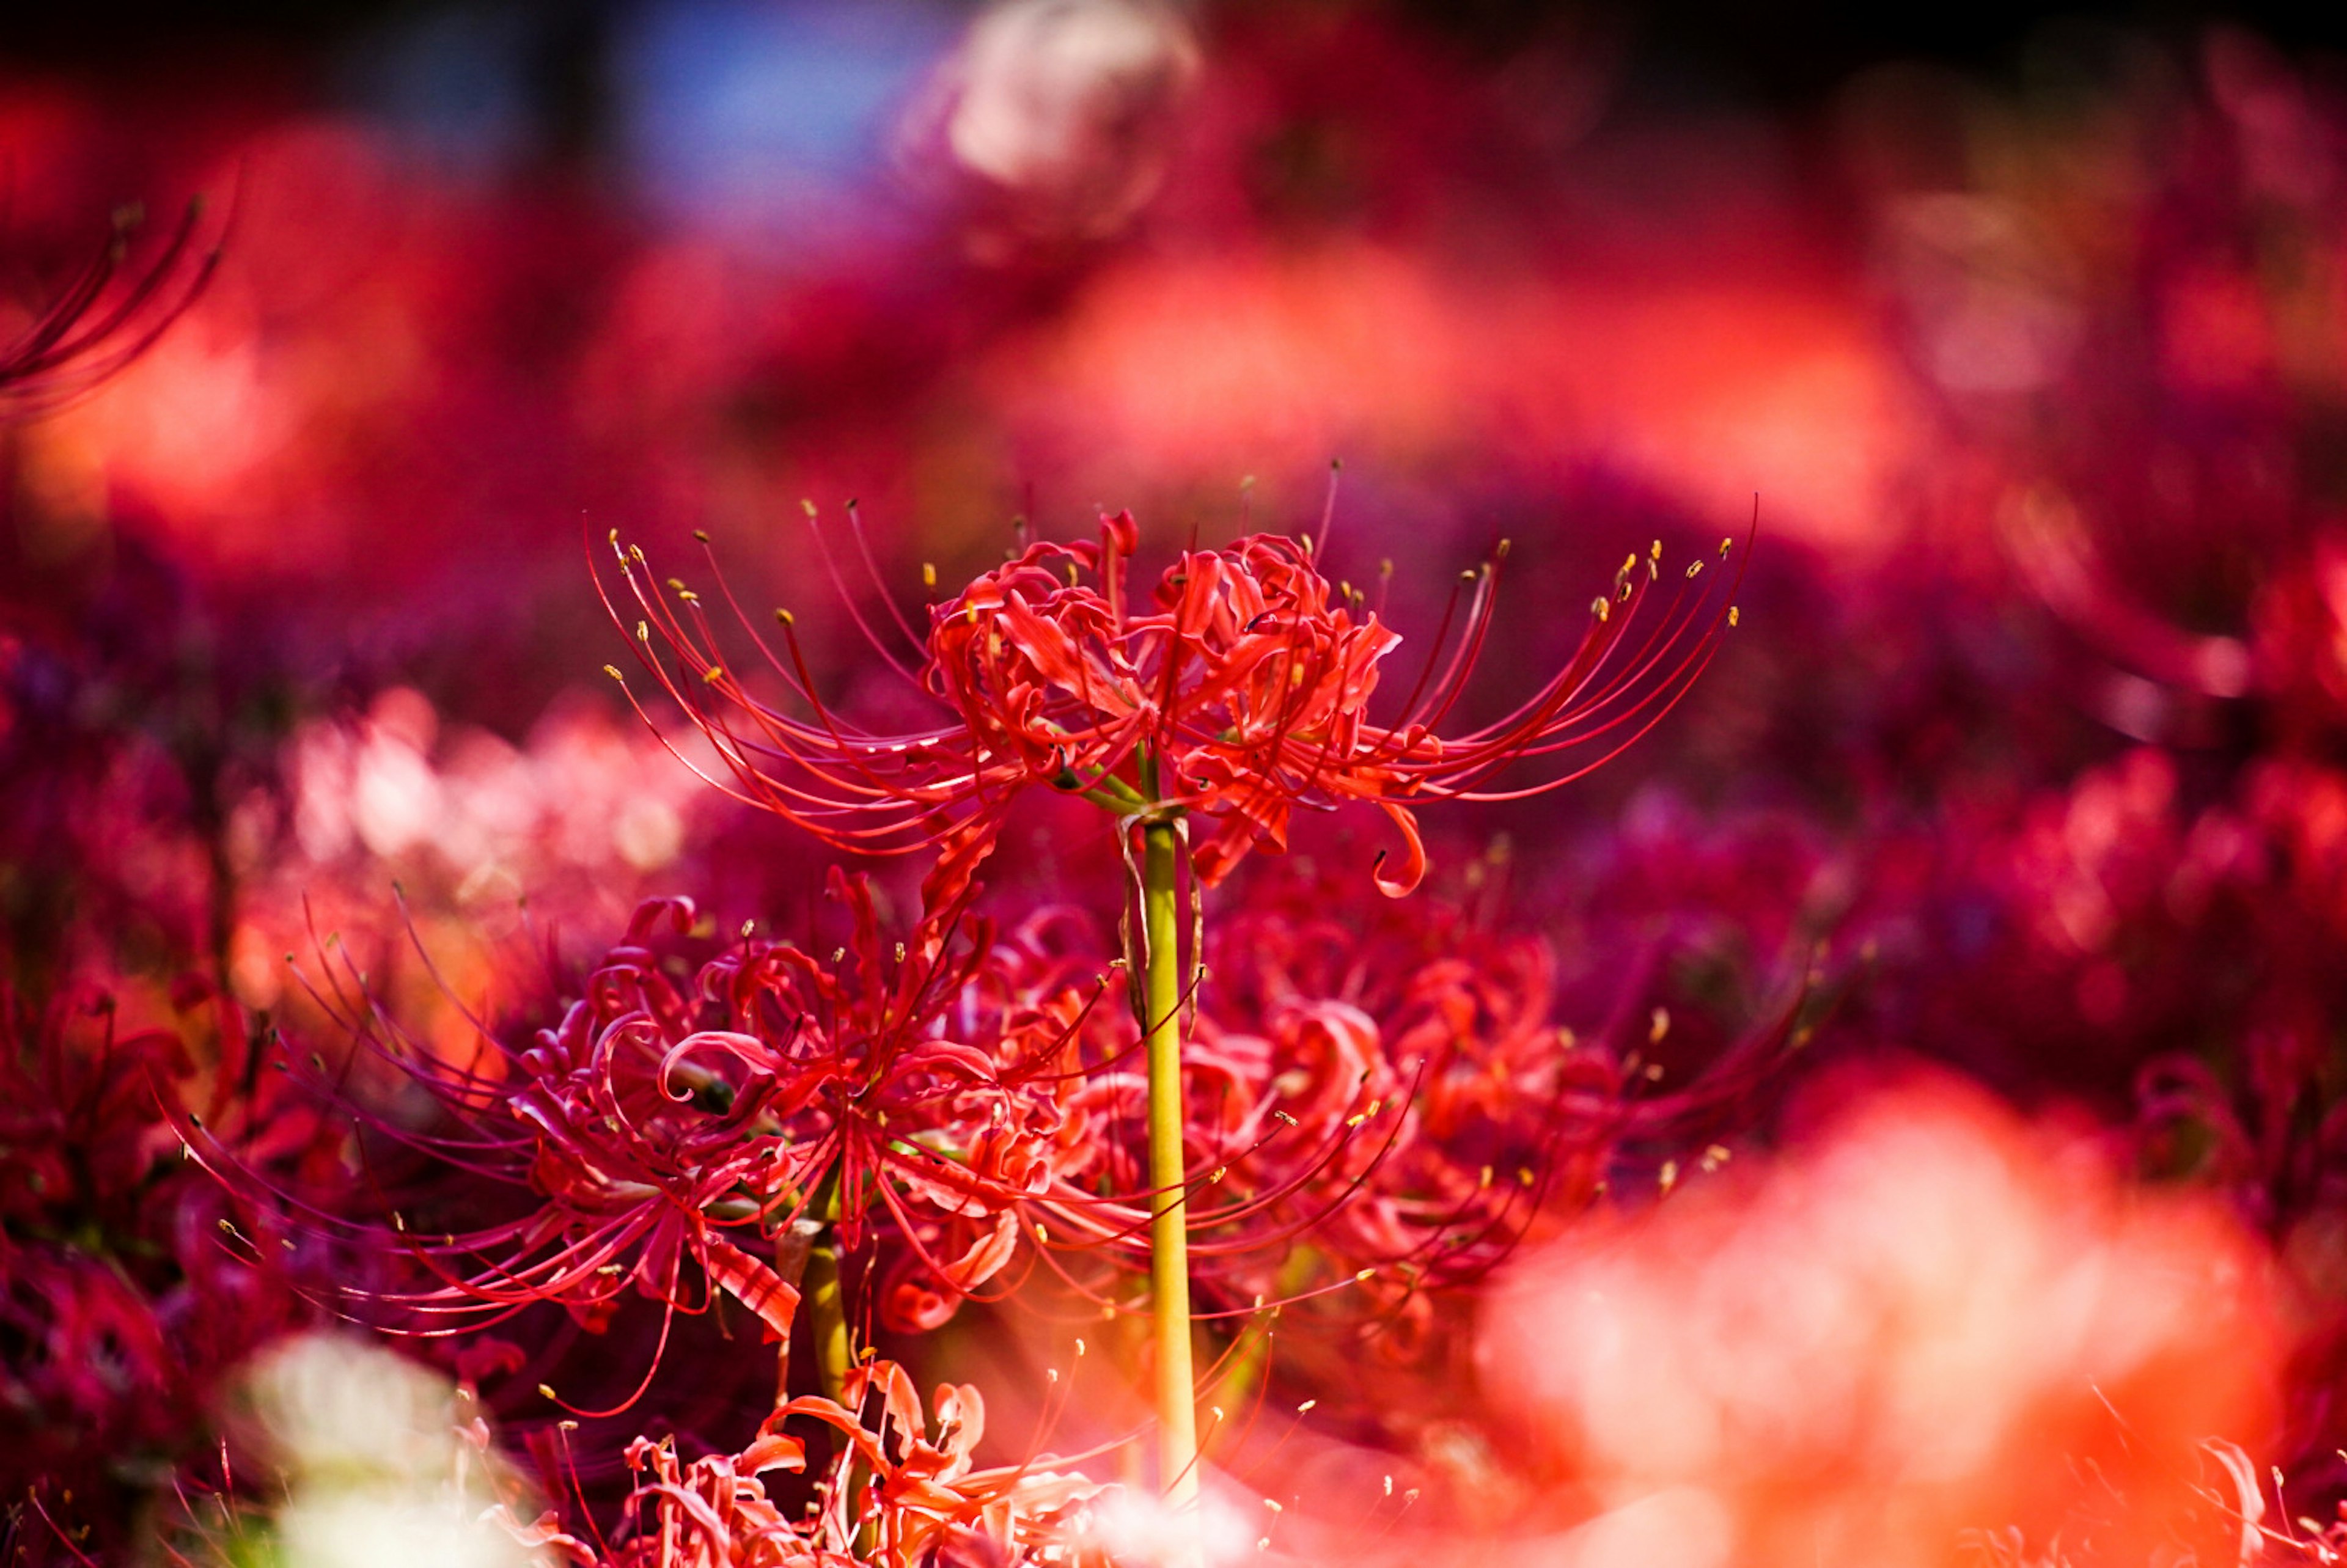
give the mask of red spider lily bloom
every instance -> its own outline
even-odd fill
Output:
[[[1555,787],[1603,763],[1649,729],[1702,672],[1734,612],[1696,597],[1694,562],[1671,609],[1651,625],[1640,612],[1660,573],[1660,549],[1624,566],[1568,663],[1505,717],[1451,736],[1437,733],[1459,702],[1491,627],[1499,561],[1468,574],[1428,661],[1390,720],[1370,717],[1383,662],[1401,641],[1356,593],[1322,577],[1310,542],[1260,534],[1217,551],[1187,550],[1140,602],[1126,581],[1139,530],[1125,512],[1102,520],[1100,543],[1037,543],[932,610],[918,667],[890,661],[943,712],[936,725],[897,733],[862,729],[817,698],[786,612],[780,612],[786,659],[758,642],[805,716],[756,699],[721,654],[698,595],[676,583],[662,596],[640,549],[620,548],[621,572],[639,608],[640,658],[717,746],[736,796],[783,816],[837,847],[868,854],[938,853],[931,899],[949,902],[989,851],[1014,796],[1032,784],[1083,793],[1124,815],[1201,815],[1217,827],[1194,857],[1200,877],[1217,882],[1255,845],[1284,848],[1292,812],[1367,802],[1383,810],[1403,837],[1402,869],[1378,885],[1394,896],[1416,886],[1425,864],[1413,810],[1430,800],[1511,798]],[[1519,790],[1489,788],[1494,774],[1522,758],[1569,758],[1559,773]],[[672,671],[654,649],[657,638],[682,666]]]
[[[1056,992],[1037,1001],[1007,993],[986,923],[933,919],[889,950],[866,883],[834,872],[831,890],[851,914],[852,937],[827,962],[787,942],[743,939],[681,985],[663,971],[651,945],[661,922],[690,927],[692,908],[682,899],[648,903],[557,1026],[518,1049],[485,1033],[493,1066],[458,1067],[401,1039],[379,1012],[349,1008],[343,1021],[432,1094],[444,1121],[416,1132],[373,1112],[361,1113],[477,1191],[527,1189],[533,1201],[519,1215],[463,1228],[431,1212],[445,1193],[411,1202],[388,1194],[403,1249],[429,1283],[379,1293],[424,1333],[480,1327],[538,1302],[560,1303],[589,1327],[601,1327],[630,1290],[678,1312],[705,1310],[709,1288],[731,1294],[786,1337],[798,1307],[803,1232],[831,1226],[849,1249],[876,1234],[905,1253],[880,1315],[897,1328],[930,1327],[1011,1259],[1020,1234],[1012,1214],[1049,1184],[1067,1078],[1057,1061],[1102,984],[1058,972]],[[360,1223],[318,1209],[318,1223],[349,1229]]]
[[[59,1517],[90,1521],[102,1545],[136,1512],[138,1488],[159,1483],[170,1461],[203,1443],[211,1383],[220,1371],[302,1317],[295,1282],[323,1273],[323,1259],[278,1230],[271,1215],[240,1204],[185,1159],[164,1102],[190,1083],[203,1091],[188,1042],[161,1030],[118,1035],[110,1001],[77,987],[40,1010],[0,988],[0,1484],[19,1498],[28,1484],[56,1485],[76,1501]],[[241,1019],[224,1009],[227,1043],[196,1114],[263,1170],[297,1162],[316,1126],[273,1081],[245,1081]]]
[[[1443,895],[1359,904],[1334,876],[1279,869],[1245,878],[1211,930],[1194,1035],[1186,1047],[1185,1162],[1191,1173],[1195,1286],[1214,1317],[1241,1317],[1258,1306],[1326,1295],[1328,1317],[1379,1331],[1383,1348],[1406,1358],[1422,1342],[1436,1295],[1480,1281],[1548,1215],[1586,1204],[1603,1182],[1659,1149],[1700,1147],[1718,1112],[1739,1102],[1781,1053],[1796,1020],[1792,1005],[1770,1009],[1685,1085],[1659,1091],[1643,1078],[1627,1037],[1650,1026],[1646,971],[1628,975],[1608,1015],[1583,1037],[1558,1025],[1557,958],[1547,938]],[[1101,1116],[1102,1163],[1137,1159],[1123,1122]],[[1085,1086],[1089,1102],[1137,1086],[1103,1071]]]
[[[755,1194],[769,1189],[780,1146],[743,1135],[775,1087],[760,1081],[734,1096],[710,1083],[679,1096],[664,1075],[674,1041],[692,1036],[692,1012],[649,948],[659,921],[692,914],[683,901],[656,901],[641,907],[625,940],[589,979],[586,996],[526,1048],[501,1051],[494,1071],[455,1066],[400,1036],[396,1023],[374,1006],[329,1006],[359,1040],[395,1062],[436,1100],[446,1124],[412,1132],[401,1119],[361,1111],[376,1133],[430,1155],[478,1192],[527,1186],[541,1200],[518,1217],[461,1230],[442,1223],[419,1235],[403,1209],[439,1220],[449,1196],[434,1189],[382,1192],[405,1253],[436,1281],[423,1289],[384,1288],[385,1301],[415,1314],[413,1328],[436,1334],[495,1320],[538,1301],[559,1302],[590,1327],[601,1327],[630,1286],[674,1308],[701,1310],[706,1299],[688,1296],[682,1269],[687,1258],[778,1327],[787,1327],[795,1293],[728,1238],[724,1226],[756,1217]],[[323,1231],[371,1235],[374,1227],[346,1203],[305,1204],[311,1223]],[[252,1185],[256,1177],[190,1128],[190,1144],[234,1184]]]
[[[538,1524],[527,1532],[534,1544],[559,1546],[580,1564],[626,1568],[987,1568],[1017,1563],[1101,1563],[1106,1557],[1088,1535],[1088,1505],[1107,1489],[1077,1474],[1045,1470],[1049,1457],[981,1471],[971,1460],[985,1429],[984,1400],[971,1385],[942,1385],[935,1394],[933,1435],[907,1374],[895,1363],[876,1360],[851,1370],[840,1402],[817,1396],[795,1399],[775,1411],[743,1451],[682,1463],[672,1445],[638,1439],[626,1455],[637,1479],[618,1546],[598,1553],[585,1541]],[[793,1420],[819,1422],[836,1433],[835,1457],[816,1492],[822,1506],[794,1517],[777,1508],[759,1478],[768,1472],[804,1471],[806,1446],[783,1429]]]
[[[1285,1295],[1376,1270],[1378,1295],[1404,1300],[1424,1287],[1458,1284],[1488,1271],[1523,1233],[1562,1163],[1573,1163],[1584,1188],[1635,1112],[1611,1049],[1579,1042],[1553,1022],[1554,958],[1542,938],[1493,929],[1447,900],[1428,897],[1350,912],[1324,879],[1286,878],[1255,885],[1216,927],[1210,946],[1212,980],[1200,1012],[1200,1054],[1227,1065],[1226,1103],[1246,1097],[1296,1128],[1297,1139],[1233,1158],[1227,1181],[1241,1192],[1284,1185],[1296,1146],[1343,1145],[1280,1204],[1284,1212],[1310,1218],[1311,1278],[1302,1277],[1280,1253],[1256,1257],[1246,1288]]]

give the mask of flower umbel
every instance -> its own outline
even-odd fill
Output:
[[[1322,576],[1314,540],[1264,533],[1216,550],[1185,550],[1143,601],[1128,583],[1139,531],[1129,512],[1102,518],[1099,542],[1037,542],[931,610],[918,665],[890,661],[948,716],[931,727],[897,732],[865,730],[817,697],[788,611],[777,611],[783,651],[756,641],[805,717],[756,697],[721,654],[699,596],[672,579],[662,595],[640,548],[618,547],[622,575],[642,614],[634,626],[642,662],[712,741],[732,779],[719,785],[842,848],[869,854],[937,852],[931,902],[949,901],[990,851],[1012,801],[1030,785],[1079,794],[1127,818],[1206,817],[1215,830],[1194,852],[1194,871],[1211,886],[1255,846],[1284,848],[1293,811],[1371,803],[1385,813],[1404,841],[1399,870],[1376,878],[1389,896],[1414,888],[1426,867],[1414,810],[1427,801],[1505,799],[1554,788],[1596,767],[1642,735],[1699,677],[1735,612],[1699,595],[1696,560],[1659,620],[1641,614],[1661,572],[1661,547],[1624,562],[1567,663],[1503,717],[1447,736],[1439,730],[1458,706],[1489,632],[1506,544],[1460,580],[1432,649],[1392,718],[1371,717],[1384,661],[1402,642],[1359,590]],[[1563,761],[1551,775],[1517,789],[1489,787],[1501,768],[1535,756]]]

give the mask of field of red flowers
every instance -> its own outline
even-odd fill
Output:
[[[2039,26],[1993,65],[1877,64],[1792,103],[1674,77],[1595,12],[1472,36],[1377,5],[638,0],[592,8],[385,7],[328,45],[229,39],[106,67],[0,48],[0,1555],[13,1564],[652,1568],[1471,1563],[1562,1568],[2248,1568],[2347,1554],[2347,76],[2232,27]]]

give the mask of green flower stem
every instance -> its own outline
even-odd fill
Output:
[[[812,1207],[822,1226],[807,1255],[804,1304],[810,1312],[815,1350],[824,1394],[835,1400],[841,1399],[851,1362],[850,1339],[840,1276],[837,1222],[841,1199],[836,1168],[826,1178]]]
[[[1157,1193],[1151,1227],[1152,1328],[1154,1349],[1161,1486],[1166,1506],[1179,1513],[1194,1507],[1199,1491],[1184,1180],[1183,1080],[1176,833],[1173,824],[1158,821],[1144,824],[1142,900],[1144,924],[1150,1186]]]
[[[830,1234],[830,1226],[811,1213],[788,1222],[774,1239],[774,1266],[777,1275],[786,1286],[804,1294],[807,1270],[815,1245]],[[781,1338],[777,1359],[775,1401],[778,1408],[791,1399],[791,1336],[785,1333]]]

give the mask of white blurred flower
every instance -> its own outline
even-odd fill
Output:
[[[323,1333],[292,1336],[260,1357],[241,1378],[235,1406],[247,1437],[283,1475],[287,1497],[273,1517],[274,1561],[281,1568],[536,1568],[547,1562],[497,1520],[510,1516],[517,1489],[491,1450],[485,1422],[462,1423],[462,1396],[446,1378],[375,1346],[345,1337]]]
[[[455,1466],[457,1448],[456,1391],[446,1379],[388,1351],[341,1336],[313,1334],[292,1337],[265,1353],[245,1372],[241,1402],[261,1444],[296,1488],[385,1485],[412,1491],[444,1481]]]
[[[1095,237],[1118,228],[1153,194],[1163,173],[1171,116],[1199,68],[1196,41],[1178,9],[1154,0],[1006,0],[979,16],[916,118],[935,129],[951,162],[1014,200],[1030,229]]]
[[[282,1568],[525,1568],[545,1561],[459,1499],[361,1492],[331,1492],[299,1495],[278,1516],[278,1537]]]

